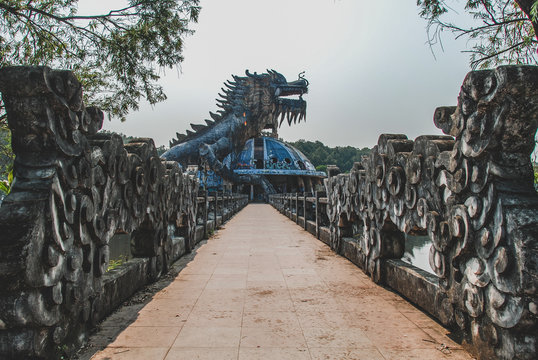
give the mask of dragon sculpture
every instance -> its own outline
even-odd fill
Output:
[[[245,77],[233,76],[233,81],[227,81],[217,102],[217,106],[221,109],[215,114],[210,112],[211,120],[205,120],[206,125],[196,124],[191,124],[193,131],[187,130],[186,134],[176,134],[177,138],[170,142],[170,149],[162,155],[164,159],[177,162],[184,167],[190,164],[206,164],[219,175],[232,182],[260,185],[266,193],[274,193],[273,187],[265,177],[260,175],[240,175],[236,174],[222,162],[226,156],[230,155],[233,164],[247,140],[260,135],[263,130],[271,129],[275,136],[277,129],[286,119],[289,125],[299,122],[305,118],[306,112],[306,102],[302,99],[302,95],[307,93],[309,84],[301,72],[298,80],[290,82],[281,74],[273,70],[268,70],[264,74],[250,73],[247,69]],[[286,98],[298,94],[298,99]]]

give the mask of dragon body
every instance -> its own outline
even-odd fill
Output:
[[[248,183],[262,186],[267,193],[274,192],[270,183],[262,175],[238,175],[221,163],[226,156],[231,155],[232,164],[248,139],[259,136],[263,130],[272,130],[275,136],[279,126],[286,120],[289,125],[302,121],[306,115],[306,102],[302,99],[302,95],[308,92],[308,81],[300,75],[298,80],[290,82],[281,74],[272,70],[262,74],[250,73],[247,69],[245,77],[233,76],[233,81],[227,81],[217,101],[217,105],[220,109],[216,114],[210,112],[211,120],[205,120],[206,124],[191,124],[192,130],[187,130],[186,134],[177,134],[177,138],[170,142],[171,148],[161,156],[167,160],[176,161],[184,167],[191,164],[206,164],[219,175],[226,179],[235,183]],[[298,94],[298,99],[286,98]]]

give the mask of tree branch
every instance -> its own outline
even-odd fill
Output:
[[[483,57],[477,60],[472,61],[471,64],[472,67],[475,67],[482,62],[495,57],[512,50],[522,45],[523,43],[524,42],[520,42],[518,43],[513,45],[507,48],[489,55]],[[463,51],[466,52],[472,52],[476,53],[476,51]],[[487,54],[481,53],[485,56]]]

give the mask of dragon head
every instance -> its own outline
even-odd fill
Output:
[[[233,76],[233,80],[225,83],[226,88],[217,100],[221,116],[229,112],[233,112],[235,116],[244,117],[246,122],[250,122],[251,131],[258,134],[265,129],[271,129],[276,130],[286,118],[289,125],[305,119],[306,113],[306,101],[302,100],[302,95],[308,92],[308,81],[303,77],[303,73],[299,74],[299,80],[288,82],[283,75],[273,70],[268,70],[264,74],[250,73],[247,69],[245,77]],[[298,98],[292,98],[288,96],[298,96]]]
[[[177,133],[177,138],[169,142],[171,147],[194,138],[194,137],[205,133],[216,124],[226,118],[232,117],[241,120],[245,126],[240,138],[234,139],[243,145],[248,138],[259,136],[264,129],[272,129],[274,133],[286,119],[289,125],[299,122],[306,117],[306,101],[302,100],[302,95],[308,92],[308,82],[300,72],[298,80],[288,82],[283,75],[273,70],[268,70],[264,74],[250,73],[247,69],[245,77],[233,76],[233,81],[224,82],[225,88],[221,88],[222,92],[217,100],[217,105],[220,109],[215,113],[210,113],[212,120],[206,120],[206,125],[198,124],[191,124],[193,131],[187,130],[186,134]],[[298,98],[291,98],[291,96],[298,96]]]

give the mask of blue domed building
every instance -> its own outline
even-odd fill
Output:
[[[302,153],[290,145],[271,137],[262,136],[247,140],[241,153],[232,165],[230,157],[226,158],[224,163],[237,174],[251,174],[264,175],[271,183],[277,192],[281,193],[292,192],[310,192],[315,190],[317,185],[323,185],[323,180],[326,176],[325,172],[317,171],[308,158]],[[251,198],[260,198],[264,195],[261,190],[252,185],[249,189],[243,188],[242,192],[250,192]]]

